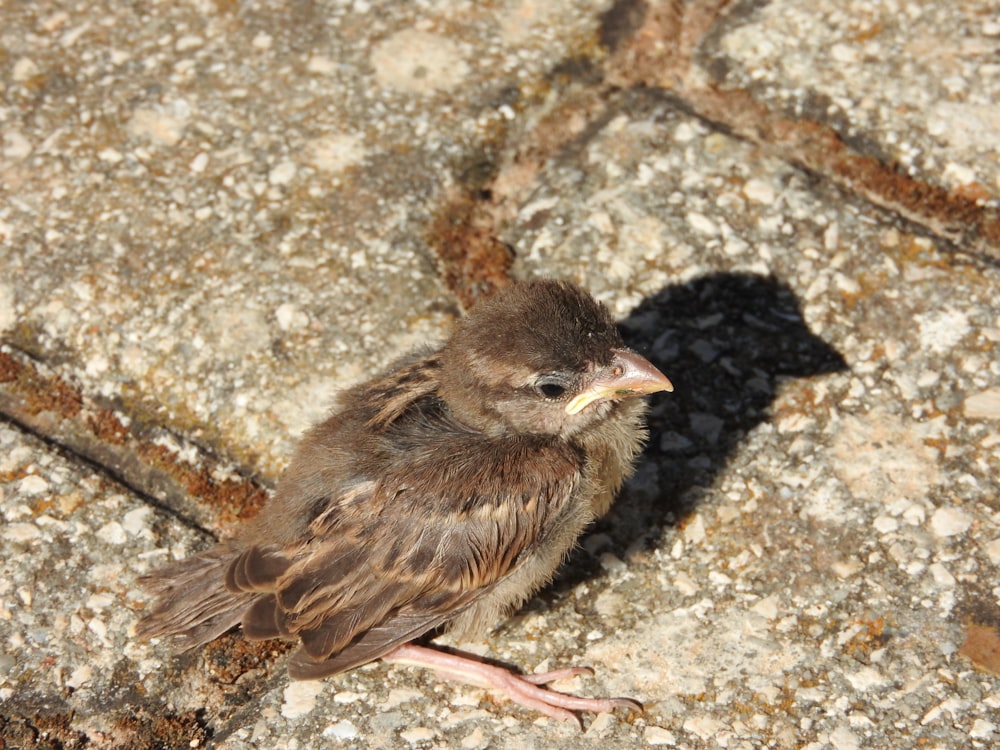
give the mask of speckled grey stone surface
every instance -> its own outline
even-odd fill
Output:
[[[197,464],[274,481],[301,429],[324,412],[331,396],[419,342],[441,338],[459,307],[427,229],[454,194],[489,184],[482,171],[519,186],[492,231],[516,253],[513,276],[560,275],[578,279],[614,309],[628,341],[668,373],[677,390],[652,400],[650,445],[615,509],[592,529],[557,580],[483,643],[462,646],[530,671],[589,663],[596,675],[555,685],[575,693],[629,695],[644,702],[645,714],[586,717],[583,730],[536,717],[488,694],[408,667],[375,664],[318,682],[288,683],[280,650],[246,651],[237,636],[185,655],[131,637],[146,600],[134,579],[154,566],[209,545],[222,524],[164,509],[152,489],[119,485],[120,467],[94,464],[0,422],[0,737],[9,747],[440,748],[990,748],[1000,739],[1000,677],[985,670],[1000,641],[1000,438],[1000,271],[986,263],[958,261],[947,243],[699,117],[680,90],[601,90],[598,106],[574,111],[572,96],[594,84],[607,37],[638,32],[633,18],[648,4],[627,2],[183,3],[16,4],[0,8],[0,325],[4,355],[27,353],[86,403],[61,409],[18,385],[23,374],[0,367],[0,397],[25,400],[38,416],[30,427],[55,441],[54,418],[87,423],[108,403],[123,425],[157,424],[148,450],[170,449]],[[998,193],[994,67],[998,28],[986,2],[806,3],[713,3],[721,18],[698,47],[699,76],[840,129],[841,134],[919,177],[988,202]],[[571,142],[536,156],[519,151],[563,104],[573,121]],[[985,633],[977,656],[965,639]]]
[[[162,714],[171,695],[182,695],[190,706],[197,702],[197,687],[174,685],[160,679],[163,661],[172,658],[168,647],[136,643],[131,633],[144,599],[135,587],[135,577],[203,545],[206,535],[190,529],[94,472],[10,426],[0,425],[0,489],[3,553],[0,569],[0,639],[3,645],[2,705],[23,706],[40,713],[76,714],[75,730],[95,738],[121,735],[121,727],[114,727],[122,709]],[[18,748],[26,735],[6,725],[6,740]]]

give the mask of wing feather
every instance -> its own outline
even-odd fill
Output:
[[[292,561],[266,550],[246,553],[232,565],[227,581],[268,593],[248,610],[242,623],[249,637],[297,636],[302,644],[288,667],[295,678],[321,677],[377,658],[394,648],[448,622],[513,573],[545,534],[546,527],[570,502],[581,477],[581,460],[561,449],[529,443],[517,444],[513,455],[483,440],[469,441],[462,447],[463,455],[454,456],[454,443],[448,443],[448,461],[432,447],[395,466],[367,486],[368,496],[360,499],[356,486],[351,489],[348,512],[338,513],[336,498],[314,520],[312,540]],[[454,487],[472,488],[466,495],[456,496]],[[365,515],[353,512],[361,501],[367,508]],[[513,487],[526,488],[520,495],[510,492]]]

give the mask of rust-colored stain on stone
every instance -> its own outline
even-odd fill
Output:
[[[82,409],[83,399],[79,391],[56,376],[47,376],[17,360],[7,352],[0,352],[0,383],[8,384],[30,413],[36,415],[43,412],[51,412],[66,418],[76,418]]]
[[[441,276],[445,284],[456,296],[464,309],[470,309],[478,300],[489,296],[498,289],[510,283],[509,271],[513,263],[513,255],[509,248],[497,239],[493,232],[493,223],[479,201],[470,192],[453,196],[441,206],[430,225],[426,238],[437,256]]]
[[[85,734],[71,728],[72,714],[55,712],[30,716],[11,714],[0,714],[0,750],[12,750],[16,748],[37,748],[41,750],[66,750],[84,748],[89,744]]]
[[[114,721],[116,742],[112,747],[133,750],[161,748],[174,748],[205,747],[210,737],[208,731],[199,719],[198,712],[192,710],[179,714],[165,714],[155,715],[144,709],[138,709]]]
[[[129,433],[126,427],[110,409],[102,409],[94,413],[88,415],[86,421],[89,428],[94,435],[106,443],[123,446]]]
[[[996,628],[986,625],[971,623],[968,628],[966,637],[959,650],[959,654],[966,657],[979,669],[1000,678],[1000,633]]]
[[[855,658],[866,657],[876,650],[886,645],[891,636],[887,631],[884,617],[877,617],[870,620],[860,620],[855,623],[863,628],[844,645],[844,651]]]
[[[233,684],[241,676],[254,669],[258,669],[291,650],[294,644],[288,641],[274,640],[253,641],[246,638],[239,632],[233,632],[222,636],[207,644],[203,651],[206,665],[213,678],[222,684]]]
[[[900,172],[874,158],[851,152],[828,126],[806,121],[801,124],[807,135],[811,130],[818,136],[814,144],[808,136],[804,141],[813,167],[828,166],[833,175],[848,185],[867,193],[869,198],[914,220],[927,219],[919,223],[932,222],[940,233],[956,242],[979,239],[994,247],[1000,247],[1000,213],[980,204],[970,195],[960,191],[952,192],[940,186],[916,179]]]
[[[4,352],[0,352],[0,383],[5,383],[15,381],[20,371],[20,365],[9,355]]]
[[[792,119],[771,110],[744,91],[708,87],[685,93],[698,113],[739,136],[760,144],[779,157],[829,178],[874,203],[926,228],[950,242],[997,257],[1000,246],[1000,210],[979,203],[967,195],[911,177],[871,156],[860,154],[844,143],[834,129],[823,123],[805,119]]]
[[[134,449],[144,463],[162,470],[179,482],[193,499],[203,503],[212,510],[220,526],[251,518],[257,514],[267,498],[267,493],[260,487],[247,480],[239,479],[229,479],[219,480],[213,477],[210,467],[194,466],[179,459],[175,453],[164,446],[147,442],[136,442]]]

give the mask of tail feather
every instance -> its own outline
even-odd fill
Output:
[[[156,597],[152,610],[137,624],[137,634],[143,638],[177,636],[180,649],[187,650],[205,644],[239,624],[245,612],[260,594],[253,592],[228,590],[225,584],[227,571],[239,551],[227,545],[222,544],[203,553],[180,561],[141,578],[140,585]]]

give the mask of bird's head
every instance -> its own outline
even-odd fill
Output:
[[[523,434],[570,436],[606,417],[622,399],[673,388],[669,380],[643,357],[625,347],[610,312],[581,288],[567,281],[537,280],[512,285],[479,304],[458,325],[443,350],[440,394],[455,416],[470,427],[487,432],[515,432]]]

